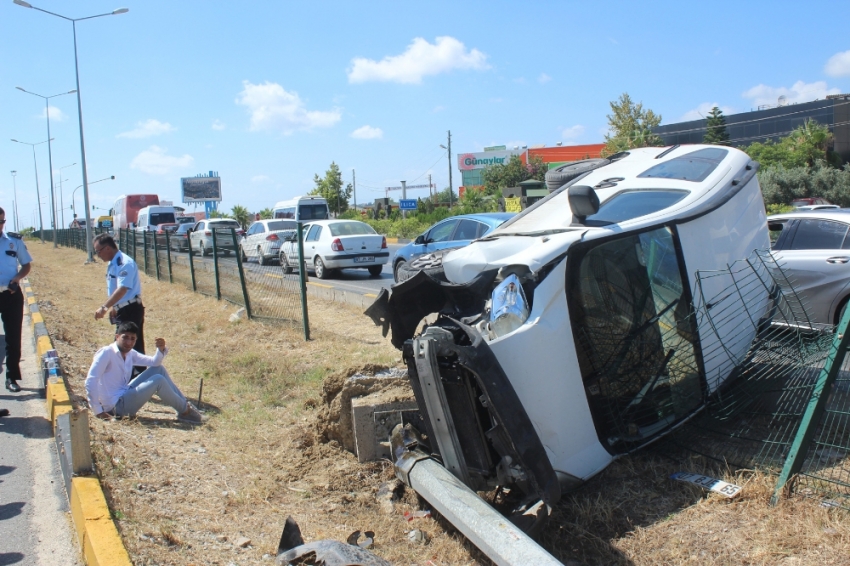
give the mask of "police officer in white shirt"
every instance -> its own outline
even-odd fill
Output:
[[[137,337],[134,349],[140,353],[145,354],[143,326],[144,327],[144,309],[141,296],[141,286],[137,264],[131,257],[118,250],[116,243],[111,235],[104,233],[95,237],[93,241],[94,252],[104,261],[108,263],[106,276],[108,299],[95,313],[95,319],[100,319],[111,312],[110,320],[117,326],[123,322],[134,322],[138,328]]]
[[[0,315],[5,333],[6,353],[6,389],[12,392],[19,392],[21,389],[18,382],[21,378],[20,368],[22,327],[24,298],[20,286],[20,281],[30,273],[32,259],[20,234],[5,231],[5,211],[0,207],[0,258]]]

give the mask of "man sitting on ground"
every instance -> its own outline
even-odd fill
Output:
[[[164,338],[155,338],[156,352],[153,356],[142,354],[133,349],[138,333],[138,326],[132,322],[124,322],[118,326],[114,343],[99,350],[95,355],[85,383],[89,405],[96,416],[105,420],[114,417],[135,417],[139,409],[157,393],[162,401],[176,410],[178,421],[193,424],[204,423],[204,418],[179,390],[161,363],[167,352]],[[134,365],[149,368],[131,380]]]

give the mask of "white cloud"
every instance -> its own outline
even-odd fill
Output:
[[[438,105],[431,111],[434,113],[436,113],[441,112],[445,110],[445,107],[440,105]]]
[[[306,131],[316,128],[329,128],[341,120],[341,112],[337,109],[326,111],[311,111],[306,109],[305,104],[296,92],[288,92],[280,85],[276,83],[253,84],[248,81],[243,81],[244,89],[237,97],[236,103],[247,107],[251,115],[251,122],[250,129],[254,131],[269,130],[282,132],[285,136],[299,130]]]
[[[513,79],[514,80],[512,81],[518,84],[524,84],[526,83],[526,79],[523,77],[520,77]]]
[[[383,136],[383,132],[380,128],[372,127],[368,125],[365,125],[351,132],[351,137],[359,139],[381,139]]]
[[[824,71],[827,75],[834,77],[850,76],[850,50],[838,53],[829,58],[825,66]]]
[[[170,156],[166,154],[167,150],[153,144],[151,147],[137,155],[131,162],[130,167],[151,175],[165,175],[176,169],[185,169],[190,167],[194,164],[194,159],[191,155],[186,154],[181,157]]]
[[[743,98],[751,99],[753,106],[769,105],[776,106],[779,96],[785,95],[787,103],[794,103],[807,102],[824,98],[830,94],[838,94],[840,91],[836,88],[828,88],[825,81],[819,81],[812,83],[805,83],[802,81],[798,81],[789,88],[785,87],[772,87],[761,84],[754,87],[742,93]]]
[[[537,81],[541,84],[545,84],[551,81],[552,79],[553,78],[545,73],[541,73],[538,77]]]
[[[217,131],[221,131],[226,129],[226,125],[224,123],[217,119],[215,119],[212,124],[212,129]]]
[[[270,181],[271,180],[269,176],[263,175],[256,175],[251,178],[251,182],[254,183],[265,183]]]
[[[157,136],[177,130],[167,122],[163,123],[155,119],[149,119],[143,122],[138,122],[136,129],[119,134],[115,137],[122,138],[139,139]]]
[[[582,125],[575,125],[570,127],[562,129],[561,133],[561,137],[565,140],[574,140],[582,136],[585,131],[585,127]]]
[[[64,121],[68,116],[57,107],[49,106],[49,110],[47,109],[42,110],[40,117],[42,119],[46,118],[49,111],[49,118],[50,120],[59,122]]]
[[[359,83],[372,81],[381,82],[394,82],[406,84],[419,84],[424,77],[449,72],[453,70],[487,70],[486,55],[477,49],[467,50],[463,43],[453,37],[444,36],[437,37],[433,45],[422,38],[415,38],[402,54],[393,56],[386,56],[381,62],[360,57],[352,59],[352,63],[347,72],[350,83]]]
[[[706,103],[708,102],[700,104],[694,109],[688,111],[679,118],[678,122],[691,121],[706,118],[707,116],[715,106],[720,108],[724,115],[732,114],[735,113],[735,109],[727,106],[722,106],[717,103]]]

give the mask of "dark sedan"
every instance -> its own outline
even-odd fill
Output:
[[[169,245],[172,250],[183,252],[189,251],[189,233],[195,225],[193,224],[180,224],[175,231],[171,232],[169,236]]]

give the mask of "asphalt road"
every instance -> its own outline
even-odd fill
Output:
[[[388,244],[390,255],[388,263],[384,265],[380,277],[372,277],[366,269],[345,269],[334,273],[333,278],[322,280],[318,279],[310,272],[309,280],[311,284],[327,286],[364,295],[377,295],[382,287],[389,287],[394,283],[393,279],[391,263],[394,253],[404,245],[402,244]],[[255,259],[251,259],[243,265],[245,270],[252,271],[266,270],[270,267],[261,267]],[[234,254],[224,255],[219,254],[218,260],[223,264],[232,264],[236,262]],[[212,257],[202,257],[196,254],[193,259],[194,262],[213,262]],[[298,280],[298,274],[283,275],[282,269],[279,274],[288,279]],[[172,254],[185,257],[187,252],[172,252]],[[272,266],[277,266],[277,262],[273,262]]]

